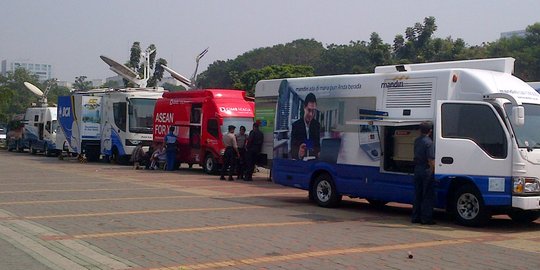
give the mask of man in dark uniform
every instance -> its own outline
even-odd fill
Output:
[[[227,134],[223,135],[223,142],[225,149],[223,160],[223,166],[221,172],[220,180],[225,180],[224,174],[228,171],[229,176],[228,181],[233,181],[232,175],[234,171],[235,163],[236,158],[240,156],[239,155],[238,148],[236,138],[234,132],[236,127],[233,125],[229,125]]]
[[[420,129],[421,135],[414,141],[414,157],[415,167],[414,174],[415,196],[413,207],[412,223],[419,223],[427,225],[432,225],[436,223],[433,220],[433,208],[435,200],[434,177],[434,164],[435,154],[434,145],[431,137],[433,126],[432,122],[428,121],[420,123]]]
[[[252,177],[255,167],[256,162],[260,153],[261,153],[263,141],[264,141],[264,137],[263,133],[259,129],[259,124],[254,122],[252,132],[251,130],[249,134],[246,149],[247,147],[246,158],[246,175],[244,181],[252,181]]]
[[[167,159],[166,167],[167,171],[174,171],[176,167],[176,161],[177,141],[177,137],[178,136],[174,135],[175,128],[176,127],[172,126],[169,129],[169,133],[164,137],[164,141],[166,148],[166,161]]]

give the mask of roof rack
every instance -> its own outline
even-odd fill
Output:
[[[441,69],[461,68],[476,69],[495,71],[512,74],[514,70],[514,65],[515,59],[510,57],[505,58],[501,58],[481,59],[456,61],[439,62],[429,63],[407,64],[396,65],[378,66],[375,69],[375,73],[390,73],[412,71],[421,71]]]

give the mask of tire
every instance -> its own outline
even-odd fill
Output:
[[[211,153],[208,153],[205,157],[203,167],[204,171],[208,174],[216,174],[217,172],[217,163],[214,157]]]
[[[19,141],[17,141],[16,144],[16,152],[23,152],[24,150],[25,149],[21,146]]]
[[[479,227],[484,225],[488,221],[491,216],[488,209],[485,205],[482,197],[478,191],[477,188],[469,184],[464,185],[457,189],[454,198],[452,211],[453,211],[456,223],[466,226],[475,227]]]
[[[44,146],[44,154],[47,158],[48,157],[52,156],[51,151],[49,148],[47,143],[45,143]]]
[[[313,185],[311,193],[315,202],[320,206],[329,208],[338,206],[341,201],[342,196],[338,194],[333,181],[330,175],[324,173],[317,176]]]
[[[367,201],[368,201],[371,206],[372,204],[372,206],[377,208],[384,207],[388,202],[380,200],[374,199],[367,199]]]
[[[110,159],[109,157],[110,163],[116,164],[119,164],[119,156],[118,151],[116,147],[114,147],[111,152]]]
[[[29,153],[33,155],[34,155],[38,152],[37,151],[33,146],[34,145],[30,144],[29,149]]]
[[[515,222],[525,224],[531,223],[533,222],[540,217],[540,211],[530,210],[515,209],[508,213],[508,216]]]

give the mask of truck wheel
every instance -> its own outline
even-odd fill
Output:
[[[119,164],[119,156],[118,151],[116,147],[114,147],[111,152],[110,159],[109,157],[110,163]]]
[[[15,148],[17,152],[23,152],[24,150],[25,149],[21,146],[19,141],[16,142],[16,146]]]
[[[48,157],[52,156],[51,151],[49,148],[47,143],[45,143],[44,146],[44,153],[46,157]]]
[[[525,224],[534,222],[534,221],[540,217],[540,211],[516,209],[508,213],[508,215],[514,222]]]
[[[482,197],[478,191],[474,186],[468,184],[460,187],[456,192],[454,198],[454,205],[453,210],[455,218],[455,221],[459,224],[466,226],[477,227],[484,225],[488,221],[491,216],[488,209],[485,205]]]
[[[34,155],[38,152],[37,151],[33,146],[34,145],[30,144],[29,149],[29,153],[32,153],[30,154]]]
[[[6,140],[7,151],[8,150],[10,152],[11,152],[15,149],[12,147],[12,145],[9,138]]]
[[[205,158],[203,166],[204,171],[208,174],[215,174],[217,171],[217,165],[215,159],[211,153],[208,153]]]
[[[342,196],[338,194],[333,181],[330,175],[325,173],[318,175],[312,187],[312,192],[313,198],[318,205],[322,207],[334,207],[338,205],[342,198]]]

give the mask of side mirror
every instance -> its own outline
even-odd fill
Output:
[[[511,120],[514,125],[519,126],[523,126],[525,122],[524,109],[524,107],[522,106],[513,106],[512,109],[512,118]]]

